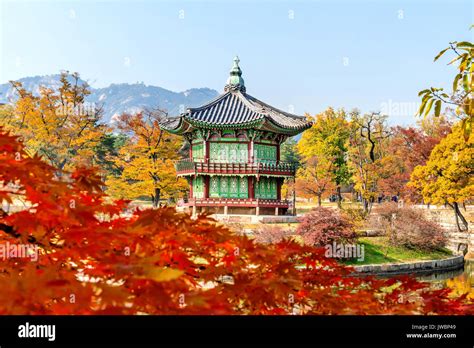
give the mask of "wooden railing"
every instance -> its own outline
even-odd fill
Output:
[[[254,207],[258,206],[263,207],[280,207],[287,208],[290,204],[290,200],[266,199],[255,198],[253,199],[247,198],[243,199],[235,198],[191,198],[185,205],[190,205],[223,206],[230,206],[234,207],[238,206],[245,207]]]
[[[274,174],[286,176],[294,176],[296,168],[295,163],[281,162],[267,162],[245,163],[228,163],[206,162],[195,162],[189,159],[183,160],[176,163],[176,168],[178,175],[189,175],[198,173],[221,174]]]

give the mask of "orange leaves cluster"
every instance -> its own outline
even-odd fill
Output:
[[[193,219],[170,208],[128,211],[127,201],[110,201],[100,189],[101,183],[92,169],[79,169],[72,173],[61,172],[36,158],[28,157],[17,139],[0,130],[0,198],[14,202],[20,198],[26,203],[20,212],[2,212],[0,219],[0,244],[29,243],[38,247],[39,257],[37,263],[28,258],[7,258],[0,261],[0,314],[292,314],[451,313],[474,313],[473,306],[464,299],[449,299],[447,292],[430,292],[425,285],[410,278],[402,280],[384,280],[350,277],[351,270],[340,266],[335,260],[324,258],[324,250],[301,245],[287,240],[271,245],[260,245],[244,236],[238,236],[204,216]]]
[[[101,139],[108,130],[106,126],[100,122],[102,115],[102,109],[84,101],[90,93],[88,85],[80,80],[79,75],[75,73],[61,72],[59,88],[55,89],[40,87],[38,95],[26,90],[20,82],[10,82],[19,97],[14,106],[13,110],[6,109],[7,116],[0,118],[0,125],[21,135],[23,139],[29,154],[39,154],[51,164],[60,169],[70,169],[80,165],[91,165],[96,160],[95,149]]]

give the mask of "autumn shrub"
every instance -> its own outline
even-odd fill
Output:
[[[368,215],[366,211],[364,209],[356,207],[357,208],[348,207],[347,208],[343,208],[343,213],[348,219],[348,220],[352,222],[356,228],[359,228],[365,225]]]
[[[300,221],[301,222],[296,231],[296,234],[301,236],[306,244],[314,246],[325,246],[334,242],[339,243],[350,243],[355,242],[357,236],[355,232],[354,225],[347,217],[332,209],[326,208],[318,207],[303,216]]]
[[[446,245],[447,239],[445,232],[441,226],[435,222],[428,220],[421,211],[409,206],[400,207],[395,203],[385,203],[376,210],[374,215],[371,219],[370,224],[375,228],[382,229],[392,245],[402,246],[407,248],[423,250],[429,251],[439,249]]]
[[[280,226],[272,224],[262,224],[257,228],[255,229],[254,233],[255,241],[259,243],[270,244],[279,242],[286,238],[290,238],[295,232],[290,229],[286,229]]]

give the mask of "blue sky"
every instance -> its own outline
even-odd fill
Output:
[[[53,74],[63,69],[78,72],[95,87],[104,87],[111,83],[142,82],[178,91],[196,87],[207,87],[222,91],[235,54],[239,55],[248,93],[276,106],[299,114],[320,112],[329,106],[351,109],[356,107],[365,112],[380,110],[390,106],[392,124],[414,123],[412,108],[418,101],[417,92],[428,86],[450,86],[455,69],[446,65],[447,59],[433,64],[433,57],[451,41],[473,40],[474,31],[468,28],[474,22],[473,2],[469,0],[349,1],[334,0],[306,1],[133,1],[20,1],[2,0],[0,7],[0,83],[27,76]],[[391,112],[394,105],[409,111]]]

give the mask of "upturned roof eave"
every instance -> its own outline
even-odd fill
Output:
[[[260,129],[266,129],[278,133],[292,135],[298,134],[311,127],[312,123],[309,121],[302,122],[306,117],[288,113],[278,109],[240,90],[228,91],[218,96],[206,104],[199,107],[191,108],[187,108],[186,111],[179,116],[170,118],[163,123],[162,128],[174,134],[182,134],[191,131],[196,128],[217,129],[247,129],[251,128]],[[213,108],[217,104],[224,100],[230,94],[236,95],[243,104],[247,108],[257,116],[253,119],[246,122],[234,122],[222,123],[208,122],[205,120],[199,120],[192,116],[196,113],[199,113],[209,108]],[[167,126],[174,120],[179,120],[174,127]],[[282,124],[278,122],[278,118],[282,119],[281,121],[289,124]],[[292,121],[297,124],[291,125]]]
[[[176,134],[182,134],[191,132],[195,129],[202,129],[200,128],[209,129],[251,129],[264,130],[287,135],[294,136],[304,131],[312,126],[311,122],[308,122],[304,125],[290,128],[279,125],[267,117],[260,119],[244,123],[228,124],[218,124],[199,121],[187,117],[184,115],[180,117],[180,123],[175,128],[170,128],[163,126],[162,128],[171,133]]]

